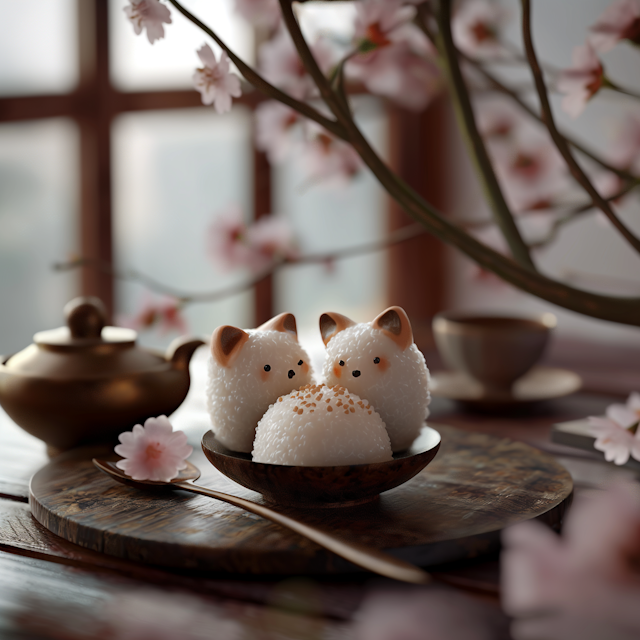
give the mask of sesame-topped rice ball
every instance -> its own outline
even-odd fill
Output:
[[[254,462],[296,466],[333,466],[391,461],[392,455],[389,437],[381,418],[368,402],[338,385],[331,387],[322,385],[307,385],[280,398],[268,410],[258,424],[252,453]]]

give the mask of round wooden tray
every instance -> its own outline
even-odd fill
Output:
[[[291,532],[240,509],[212,499],[179,491],[160,493],[142,491],[119,484],[94,468],[90,457],[104,455],[104,450],[83,448],[56,458],[31,478],[30,503],[33,516],[53,533],[87,548],[128,559],[158,565],[221,572],[268,574],[334,573],[354,570],[353,565]],[[320,510],[281,507],[281,511],[350,539],[355,539],[422,566],[429,566],[475,556],[498,549],[500,530],[509,525],[536,517],[555,528],[559,527],[573,491],[570,474],[553,458],[522,443],[430,424],[442,434],[442,446],[434,461],[409,482],[381,495],[379,499],[364,505]],[[263,503],[262,496],[233,482],[212,467],[199,450],[189,459],[204,472],[197,483]]]

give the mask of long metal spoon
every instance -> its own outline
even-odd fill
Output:
[[[200,477],[200,470],[194,465],[187,461],[187,468],[180,472],[179,476],[168,482],[134,480],[111,462],[93,459],[93,464],[100,470],[120,482],[141,489],[148,489],[153,486],[179,489],[211,497],[228,503],[265,518],[291,530],[355,564],[372,572],[401,581],[418,584],[425,584],[431,580],[431,576],[421,569],[404,561],[378,550],[356,542],[348,542],[337,537],[332,534],[284,515],[267,507],[248,500],[194,484],[193,481]]]

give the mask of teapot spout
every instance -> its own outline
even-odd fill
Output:
[[[189,363],[193,354],[198,347],[205,344],[203,340],[187,336],[184,336],[174,339],[167,349],[165,356],[166,360],[172,363],[173,368],[181,370],[188,370]]]

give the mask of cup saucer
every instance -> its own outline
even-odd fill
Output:
[[[507,396],[493,396],[484,394],[480,384],[462,372],[454,371],[445,371],[432,374],[430,388],[433,396],[454,400],[469,408],[481,410],[506,409],[512,408],[535,402],[562,397],[578,390],[582,385],[582,378],[577,374],[569,370],[551,367],[538,366],[533,368],[525,375],[514,383],[511,394]]]

